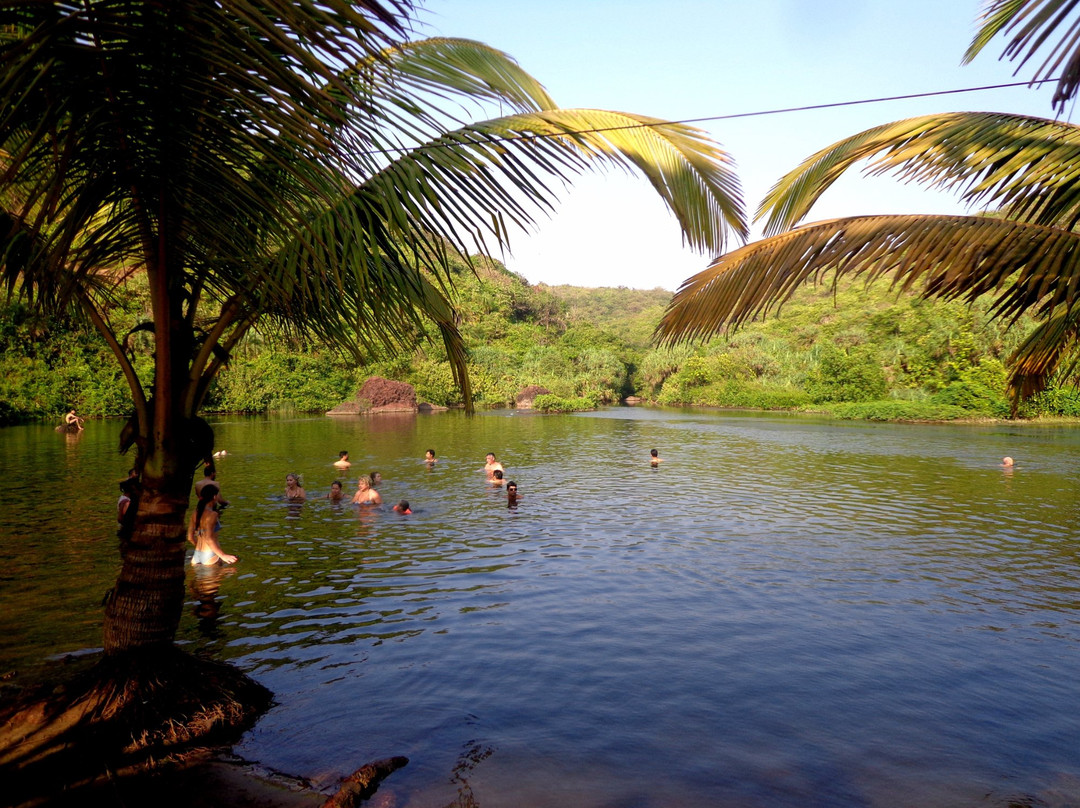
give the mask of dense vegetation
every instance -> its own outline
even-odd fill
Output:
[[[984,307],[931,301],[891,292],[885,284],[828,283],[802,289],[776,316],[701,346],[655,349],[649,339],[672,294],[664,290],[532,286],[497,264],[479,263],[474,271],[458,265],[455,300],[470,353],[469,363],[475,403],[481,407],[510,406],[521,389],[538,384],[552,392],[536,401],[539,408],[555,411],[585,409],[636,395],[659,404],[826,410],[840,417],[891,420],[1009,417],[1004,361],[1026,331],[1024,322],[1011,330],[988,320]],[[261,331],[240,347],[209,393],[207,410],[236,412],[323,411],[351,396],[367,376],[379,375],[414,383],[420,399],[439,405],[460,405],[461,396],[435,334],[417,335],[418,348],[409,346],[397,355],[367,355],[362,363],[291,335]],[[56,417],[70,406],[90,416],[124,415],[129,411],[128,390],[105,345],[89,326],[72,319],[32,317],[21,303],[0,306],[0,417],[7,421],[29,417]],[[140,372],[149,376],[153,343],[137,328],[146,318],[147,297],[140,277],[121,287],[108,314],[122,334]],[[1070,384],[1057,384],[1021,409],[1023,417],[1044,414],[1080,416],[1080,397]]]

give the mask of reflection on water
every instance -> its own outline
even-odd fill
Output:
[[[340,419],[233,418],[216,424],[219,445],[230,447],[217,472],[232,504],[223,520],[222,543],[242,559],[235,567],[188,570],[191,595],[178,639],[237,663],[275,691],[278,704],[244,739],[238,752],[285,772],[331,780],[374,758],[403,753],[413,760],[379,792],[398,806],[843,806],[1064,805],[1080,801],[1079,726],[1069,705],[1076,704],[1080,554],[1074,535],[1080,432],[1074,428],[893,426],[634,408],[571,417],[508,413]],[[128,466],[113,450],[118,425],[93,423],[76,447],[36,426],[0,430],[0,451],[17,466],[12,508],[1,514],[0,657],[3,670],[30,670],[44,658],[98,645],[101,597],[116,574],[114,487]],[[321,498],[341,473],[331,463],[347,447],[355,469],[381,469],[384,507],[363,509]],[[483,459],[493,449],[525,495],[517,505],[484,482]],[[300,471],[311,498],[304,504],[282,502],[279,482],[287,470]],[[403,498],[415,512],[404,519],[388,507]],[[654,446],[666,462],[649,466]],[[440,462],[422,462],[432,446]]]

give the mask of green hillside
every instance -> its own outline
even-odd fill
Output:
[[[469,345],[474,401],[478,407],[512,406],[518,391],[539,384],[553,393],[539,402],[551,409],[580,409],[616,402],[632,394],[659,404],[767,408],[804,408],[847,417],[936,419],[1009,416],[1004,394],[1005,360],[1029,326],[1023,322],[1010,331],[988,320],[984,307],[926,301],[893,292],[884,282],[868,287],[857,281],[801,288],[778,314],[702,345],[656,349],[650,337],[672,295],[664,290],[531,285],[499,264],[485,261],[455,268],[455,300],[460,313],[460,327]],[[323,411],[351,396],[367,376],[380,375],[413,383],[421,400],[446,407],[463,403],[434,334],[421,334],[391,355],[341,356],[294,336],[262,329],[237,350],[210,393],[207,410],[236,412]],[[55,417],[71,406],[88,416],[122,415],[128,410],[126,386],[104,344],[87,325],[71,319],[34,319],[19,302],[0,307],[0,418]],[[146,303],[138,277],[120,290],[108,315],[130,333],[128,347],[142,373],[149,371],[152,339],[135,329],[145,316]],[[1059,386],[1024,406],[1021,415],[1080,415],[1080,399],[1064,378]]]

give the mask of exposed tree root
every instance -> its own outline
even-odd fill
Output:
[[[381,759],[364,765],[344,780],[337,793],[324,803],[323,808],[354,808],[374,794],[382,780],[398,769],[408,765],[408,757],[396,756],[391,758]]]
[[[174,647],[111,655],[57,688],[42,687],[21,694],[0,708],[0,774],[7,804],[19,804],[38,798],[46,802],[49,795],[133,768],[147,768],[204,745],[231,742],[271,705],[271,692],[230,666],[189,655]]]

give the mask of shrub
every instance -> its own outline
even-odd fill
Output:
[[[831,345],[826,345],[819,351],[818,366],[807,379],[807,393],[814,402],[849,402],[870,401],[884,398],[887,391],[886,381],[880,362],[868,349],[861,347],[843,351]]]
[[[534,409],[547,413],[562,413],[595,410],[599,403],[591,397],[580,397],[566,398],[551,394],[542,394],[535,397],[533,404]]]
[[[886,400],[877,401],[835,404],[826,409],[835,418],[850,420],[931,422],[938,421],[948,421],[972,417],[972,412],[963,408],[951,405],[929,402]]]

